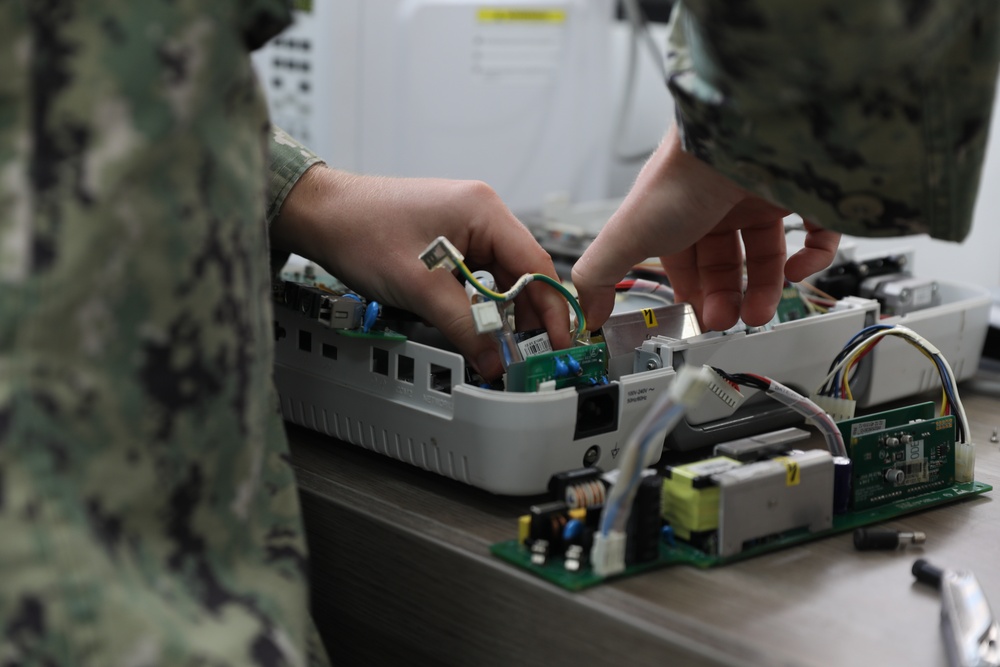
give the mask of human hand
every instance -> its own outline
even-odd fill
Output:
[[[643,169],[623,203],[575,265],[572,276],[590,329],[595,329],[604,323],[614,307],[614,285],[635,265],[651,256],[659,256],[675,292],[675,300],[691,302],[706,330],[722,330],[733,326],[740,316],[747,325],[758,326],[770,320],[776,310],[785,278],[796,282],[828,266],[834,258],[840,236],[807,221],[805,247],[786,260],[783,219],[789,212],[749,193],[706,164],[683,151],[674,128]],[[747,279],[743,286],[744,247]]]
[[[408,179],[353,175],[319,165],[308,170],[288,195],[270,233],[275,247],[312,259],[365,298],[409,310],[440,330],[485,378],[499,377],[503,370],[495,337],[475,332],[469,300],[462,283],[446,271],[429,271],[418,257],[437,236],[445,236],[464,256],[469,269],[491,271],[500,290],[508,289],[524,273],[543,273],[557,279],[552,260],[490,187],[480,182],[437,179]],[[559,293],[544,285],[532,283],[514,300],[518,329],[547,328],[554,348],[569,347],[571,340],[567,303]]]

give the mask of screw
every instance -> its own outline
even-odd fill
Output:
[[[998,430],[1000,430],[996,427],[995,427],[992,434],[990,438],[990,442],[995,443],[996,443],[1000,442],[1000,436],[998,436]]]

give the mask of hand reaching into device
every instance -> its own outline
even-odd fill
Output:
[[[573,280],[591,331],[602,325],[612,311],[616,284],[635,265],[650,257],[659,257],[674,289],[676,301],[691,302],[706,330],[724,330],[740,319],[754,327],[768,322],[777,308],[785,278],[796,282],[830,265],[835,255],[840,235],[807,222],[804,248],[786,260],[783,219],[789,212],[747,192],[708,165],[682,150],[675,127],[643,168],[625,200],[573,268]],[[747,281],[743,286],[744,246]]]
[[[445,236],[464,256],[469,269],[491,271],[499,288],[506,289],[525,273],[542,273],[557,279],[552,260],[488,185],[474,181],[359,176],[317,165],[309,169],[290,192],[270,232],[275,248],[296,253],[315,261],[364,297],[409,310],[443,332],[486,379],[503,373],[496,338],[475,332],[468,296],[462,284],[446,271],[429,271],[418,257],[437,236]],[[547,285],[532,283],[514,300],[518,328],[546,327],[554,348],[567,348],[571,342],[568,308],[565,299]]]

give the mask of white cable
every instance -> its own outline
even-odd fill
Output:
[[[953,407],[962,423],[963,430],[966,440],[971,438],[968,421],[964,407],[959,397],[954,373],[948,361],[932,343],[909,328],[901,325],[894,325],[890,328],[880,330],[863,340],[858,342],[831,371],[828,375],[820,384],[816,393],[820,392],[824,386],[831,382],[836,375],[851,364],[861,350],[883,337],[892,335],[901,337],[908,340],[940,361],[942,366],[946,370],[945,377],[940,378],[942,383],[949,383],[952,390],[953,402]]]
[[[812,420],[825,437],[830,453],[835,456],[848,457],[847,449],[839,429],[831,417],[812,400],[792,390],[786,386],[774,380],[770,380],[770,384],[766,393],[773,398]]]
[[[662,439],[677,425],[687,409],[701,400],[713,378],[711,369],[706,366],[695,368],[685,366],[680,368],[670,387],[646,413],[626,440],[619,469],[618,479],[609,492],[600,520],[600,534],[607,536],[611,531],[625,532],[632,504],[641,479],[641,473],[650,444]]]

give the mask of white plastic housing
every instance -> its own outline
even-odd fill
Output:
[[[656,395],[668,388],[676,374],[671,368],[631,375],[617,383],[617,427],[606,433],[576,439],[578,393],[573,387],[528,394],[490,390],[464,383],[464,359],[458,354],[413,341],[376,340],[344,336],[286,307],[275,307],[277,331],[275,377],[285,419],[339,439],[498,494],[529,495],[544,492],[552,474],[590,464],[605,470],[615,469],[626,438]],[[652,465],[661,455],[661,445],[651,447],[644,465]],[[446,392],[433,387],[447,386]]]

